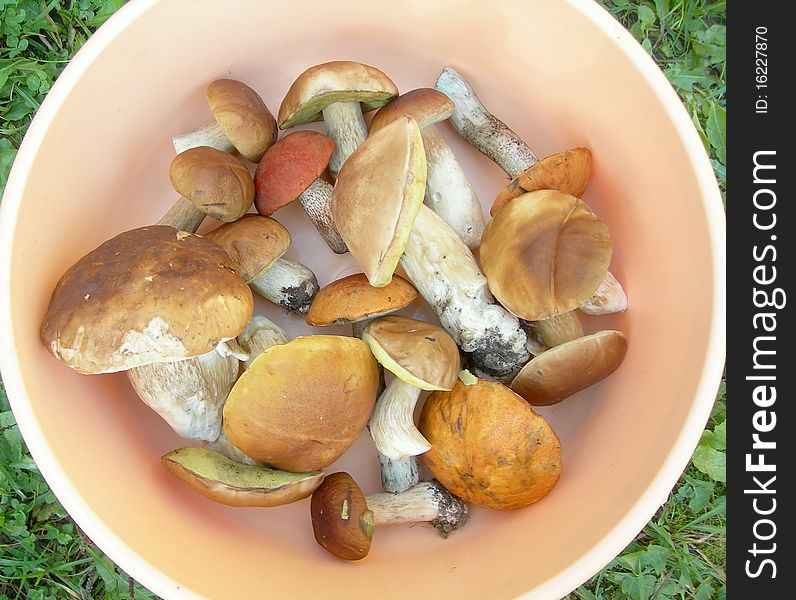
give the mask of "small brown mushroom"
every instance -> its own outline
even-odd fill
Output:
[[[333,176],[337,176],[344,162],[367,137],[368,133],[362,113],[379,108],[394,98],[398,93],[396,86],[388,76],[375,67],[352,61],[333,61],[311,67],[302,73],[293,83],[286,94],[278,113],[278,127],[283,130],[302,124],[323,120],[327,125],[329,137],[334,141],[335,149],[328,165]]]
[[[334,142],[322,134],[312,131],[300,131],[285,136],[270,148],[259,163],[254,178],[256,191],[255,205],[259,214],[269,216],[294,200],[298,199],[311,221],[332,251],[338,254],[347,253],[347,248],[336,227],[331,212],[332,185],[321,178],[334,149]]]
[[[360,560],[369,554],[375,526],[390,524],[428,522],[444,537],[465,524],[470,516],[467,505],[436,482],[424,482],[400,494],[379,493],[366,496],[348,473],[340,472],[327,476],[311,497],[310,510],[313,530],[317,543],[333,555],[345,560]]]
[[[277,128],[275,119],[259,95],[251,88],[239,81],[228,79],[220,79],[210,83],[207,88],[207,100],[215,121],[191,133],[173,137],[174,148],[178,154],[190,148],[201,146],[209,146],[224,152],[232,152],[237,149],[241,156],[252,162],[258,162],[264,153],[277,140]]]

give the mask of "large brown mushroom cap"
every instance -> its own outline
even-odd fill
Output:
[[[481,263],[491,291],[504,307],[515,315],[529,321],[545,320],[575,309],[592,296],[605,277],[611,259],[612,245],[608,230],[584,202],[573,196],[552,190],[544,190],[524,194],[508,202],[495,216],[485,229],[480,250]]]
[[[556,190],[580,198],[585,191],[590,177],[592,157],[589,148],[579,147],[549,156],[536,163],[512,179],[496,197],[490,210],[490,214],[494,216],[502,206],[510,200],[528,192],[540,190]]]
[[[391,315],[374,320],[364,329],[363,339],[370,347],[374,355],[381,364],[402,380],[423,390],[450,390],[458,380],[461,364],[459,350],[454,340],[440,327],[424,322],[397,315]]]
[[[360,102],[363,112],[379,108],[398,95],[398,89],[390,78],[377,68],[357,62],[347,61],[332,61],[311,67],[305,71],[293,82],[281,104],[278,114],[278,124],[280,129],[286,129],[298,125],[321,120],[323,108],[334,102]]]
[[[301,472],[323,469],[340,457],[357,438],[365,426],[372,411],[379,379],[376,363],[366,344],[356,338],[336,336],[307,336],[270,348],[258,356],[236,383],[229,395],[223,411],[225,433],[232,444],[254,459],[288,471]]]
[[[276,141],[278,131],[274,117],[261,98],[254,90],[239,81],[227,79],[219,79],[208,84],[207,93],[208,103],[216,121],[224,134],[243,157],[252,162],[258,162],[268,148]]]
[[[234,337],[244,329],[253,313],[253,298],[249,288],[237,273],[237,266],[221,248],[204,238],[166,226],[149,226],[121,233],[89,253],[68,269],[56,285],[41,328],[41,339],[53,355],[81,373],[99,373],[120,371],[155,362],[164,362],[203,354],[215,348],[220,341]]]
[[[254,178],[255,188],[255,205],[259,214],[268,216],[299,197],[324,171],[334,150],[334,143],[330,138],[313,131],[299,131],[285,136],[270,148],[259,162]]]
[[[412,117],[401,116],[370,136],[351,155],[340,170],[332,196],[332,214],[339,231],[351,253],[373,286],[382,287],[388,284],[404,250],[425,194],[426,172],[426,160],[419,128]]]
[[[204,448],[188,447],[175,450],[163,456],[161,460],[164,467],[203,496],[222,504],[238,507],[273,507],[291,503],[310,496],[323,480],[322,472],[294,473],[272,469],[264,465],[250,465],[238,463],[216,452]]]
[[[394,275],[391,283],[384,287],[378,288],[371,286],[363,273],[358,273],[336,280],[320,290],[314,299],[306,318],[308,324],[314,326],[324,326],[348,324],[391,313],[407,306],[417,298],[418,294],[416,289],[402,277]]]
[[[267,269],[272,263],[283,255],[289,247],[291,242],[291,237],[287,229],[274,219],[257,215],[249,214],[234,222],[224,224],[204,236],[216,243],[234,259],[239,266],[239,275],[247,282],[251,281]]]
[[[236,157],[207,146],[200,146],[177,154],[170,165],[169,174],[174,189],[189,200],[200,211],[220,221],[229,222],[237,220],[247,212],[253,203],[255,190],[252,178],[246,166]]]
[[[345,560],[360,560],[369,554],[374,529],[374,521],[373,514],[368,508],[365,496],[360,488],[348,473],[339,472],[327,476],[312,496],[310,506],[311,517],[314,535],[317,543],[333,555]]]
[[[454,103],[444,94],[432,88],[419,88],[403,94],[384,106],[374,115],[370,125],[370,132],[376,131],[399,116],[408,115],[414,118],[421,129],[438,122],[448,119],[454,111]]]
[[[541,406],[555,404],[576,393],[604,379],[619,367],[626,353],[627,347],[627,339],[621,331],[607,330],[579,338],[554,347],[538,355],[525,365],[510,384],[511,389],[523,397],[532,405]]]
[[[458,382],[451,392],[433,392],[427,400],[420,415],[418,428],[433,447],[423,455],[429,469],[444,487],[467,502],[500,510],[514,509],[534,503],[547,494],[556,484],[561,472],[561,447],[558,437],[544,418],[536,413],[527,402],[503,385],[479,379],[473,386]]]

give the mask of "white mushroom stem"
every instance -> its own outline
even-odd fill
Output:
[[[235,149],[216,121],[215,121],[192,132],[172,137],[174,149],[178,154],[184,151],[195,147],[204,146],[208,146],[224,152],[232,153]]]
[[[368,509],[373,513],[374,526],[418,522],[430,522],[443,537],[464,525],[469,518],[469,510],[464,501],[455,496],[435,481],[420,483],[410,489],[399,494],[382,493],[372,494],[365,497]]]
[[[314,298],[320,288],[316,276],[309,268],[302,264],[282,257],[276,260],[268,270],[258,275],[248,283],[252,289],[268,300],[283,307],[286,311],[304,315],[308,312]]]
[[[331,202],[333,186],[319,177],[298,197],[299,201],[310,219],[331,250],[338,255],[349,251],[336,227],[331,210]]]
[[[343,164],[355,149],[367,138],[368,132],[359,102],[336,102],[330,104],[323,109],[323,115],[328,131],[329,136],[335,143],[335,148],[329,163],[329,169],[332,175],[336,178]]]
[[[168,225],[176,229],[184,231],[195,232],[199,227],[206,216],[207,215],[198,209],[186,197],[180,197],[156,224],[161,225]]]
[[[220,433],[216,440],[204,445],[205,448],[217,452],[238,463],[252,465],[258,465],[262,463],[248,456],[230,442],[226,436],[222,428]]]
[[[448,66],[443,69],[435,84],[435,88],[449,97],[454,102],[454,110],[449,121],[460,135],[469,143],[491,159],[512,179],[540,160],[524,141],[504,123],[487,110],[470,85],[458,72]],[[584,311],[590,314],[608,314],[607,306],[616,307],[622,306],[621,301],[605,305],[599,313],[589,312],[593,304]],[[611,278],[612,282],[602,284],[601,288],[605,286],[622,287],[610,272],[606,276]],[[626,309],[626,297],[623,290],[620,295],[625,296],[625,306],[619,310]]]
[[[582,312],[592,315],[599,315],[623,312],[627,309],[628,302],[626,294],[622,287],[610,271],[608,272],[598,288],[591,298],[582,304],[579,308]]]
[[[378,455],[383,491],[393,494],[400,493],[405,491],[418,484],[419,480],[419,469],[416,455],[399,460],[393,460],[380,453]]]
[[[238,360],[235,355],[215,349],[202,355],[172,362],[150,364],[128,370],[127,375],[139,397],[168,423],[176,433],[184,438],[211,441],[217,438],[221,429],[223,404],[238,375]]]
[[[470,251],[452,229],[439,217],[425,206],[421,206],[400,263],[406,274],[421,295],[435,311],[444,327],[466,355],[471,369],[479,376],[507,382],[530,358],[526,348],[527,338],[517,319],[496,302],[488,289],[487,281]]]
[[[414,424],[414,410],[420,395],[420,389],[395,377],[387,386],[377,400],[369,422],[369,431],[379,452],[388,458],[397,461],[404,459],[410,456],[416,456],[429,450],[431,446]]]
[[[468,247],[472,249],[479,247],[485,224],[482,207],[479,199],[453,152],[439,133],[435,125],[429,125],[421,130],[427,162],[427,175],[425,204],[450,225]]]
[[[582,337],[584,334],[581,322],[573,310],[548,319],[531,322],[520,320],[521,324],[527,327],[528,335],[528,348],[532,354],[537,355],[553,347],[573,340]]]

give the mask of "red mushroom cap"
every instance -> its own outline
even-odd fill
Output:
[[[294,200],[312,184],[325,170],[334,149],[334,142],[322,134],[312,131],[299,131],[288,135],[281,139],[268,150],[258,164],[254,180],[256,190],[254,204],[259,214],[269,216],[282,207]]]

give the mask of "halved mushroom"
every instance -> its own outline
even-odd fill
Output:
[[[469,143],[494,161],[512,180],[496,198],[491,211],[493,215],[508,200],[526,192],[544,189],[554,189],[578,197],[582,195],[587,185],[591,166],[591,152],[585,148],[577,148],[547,157],[541,161],[524,141],[503,122],[488,111],[478,97],[470,84],[452,67],[448,66],[443,69],[434,87],[448,96],[454,103],[454,111],[449,120],[458,133]],[[604,304],[602,296],[591,299],[591,305],[598,307],[599,314],[606,314],[616,308],[623,310],[621,301]],[[613,278],[616,287],[618,282]],[[618,295],[613,294],[611,300]]]
[[[238,463],[216,452],[199,447],[187,447],[172,451],[162,457],[161,461],[165,468],[200,494],[216,502],[235,507],[272,507],[291,503],[310,496],[322,482],[324,476],[320,471],[301,473],[288,472],[270,468],[264,465],[248,465]]]
[[[306,314],[319,287],[314,273],[300,265],[290,269],[285,273],[271,273],[272,269],[288,263],[282,257],[287,250],[291,242],[290,234],[279,222],[271,218],[251,214],[231,223],[225,224],[210,232],[204,236],[220,246],[241,266],[240,275],[252,289],[262,296],[287,310],[301,315]]]
[[[419,418],[419,429],[433,446],[423,457],[428,468],[444,487],[467,502],[499,510],[515,509],[534,503],[549,493],[558,481],[561,471],[561,445],[553,429],[525,400],[501,384],[481,380],[469,386],[459,381],[451,392],[441,391],[433,392],[426,401]]]
[[[366,496],[348,473],[339,472],[327,476],[313,494],[310,505],[310,511],[314,535],[318,544],[336,557],[346,560],[360,560],[369,554],[375,526],[390,524],[430,522],[443,538],[466,523],[469,517],[467,505],[436,482],[424,482],[400,494],[380,493]]]
[[[256,187],[255,206],[260,215],[269,216],[284,206],[297,199],[316,228],[332,251],[338,254],[347,253],[347,248],[335,226],[331,211],[332,185],[321,178],[334,149],[334,142],[322,134],[312,131],[300,131],[285,136],[270,148],[259,163],[254,178]]]
[[[573,340],[550,349],[532,359],[511,382],[510,388],[534,406],[543,406],[555,404],[578,392],[604,379],[619,367],[626,353],[627,347],[627,339],[620,331],[607,330]]]
[[[434,125],[448,118],[453,110],[453,102],[442,93],[430,88],[420,88],[403,94],[379,110],[371,121],[371,134],[401,115],[411,115],[420,126],[427,165],[425,204],[441,217],[462,239],[469,248],[478,248],[485,224],[480,201],[452,151]]]
[[[347,61],[333,61],[311,67],[305,71],[293,82],[281,104],[278,114],[278,127],[283,130],[302,124],[324,120],[328,129],[329,137],[335,142],[335,150],[329,163],[330,172],[336,177],[348,157],[367,137],[368,133],[362,113],[379,108],[397,96],[398,90],[390,78],[377,68],[357,62]]]
[[[190,148],[201,146],[208,146],[224,152],[231,152],[237,149],[241,156],[252,162],[258,162],[264,153],[277,140],[277,128],[275,119],[261,98],[253,89],[239,81],[228,79],[220,79],[210,83],[207,88],[207,100],[215,121],[191,133],[173,137],[174,148],[178,154]]]

